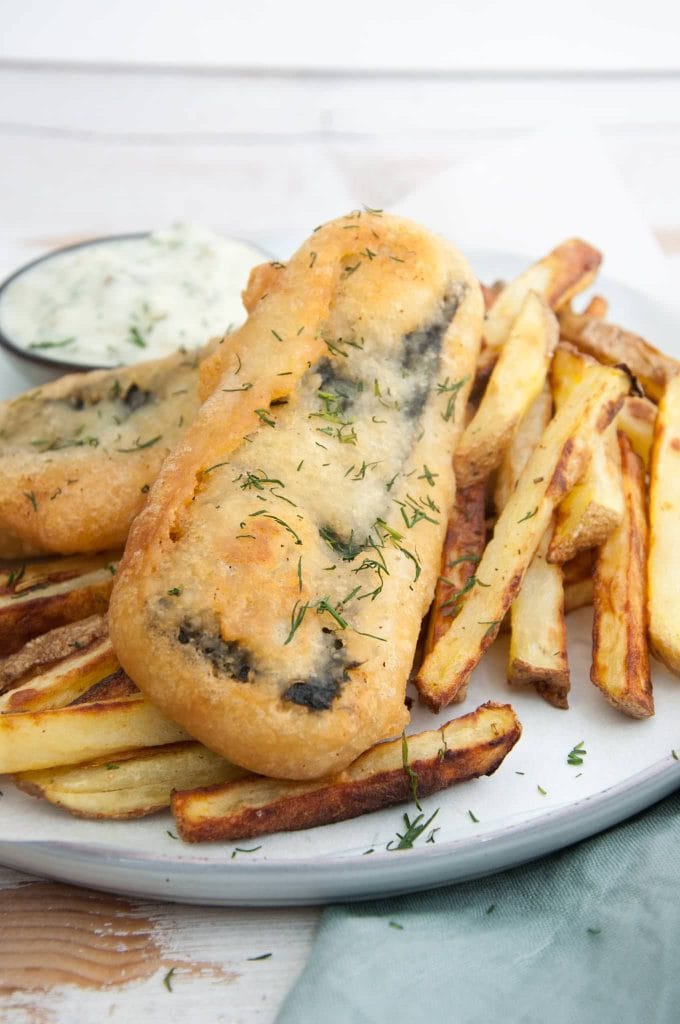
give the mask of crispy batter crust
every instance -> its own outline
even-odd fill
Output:
[[[114,590],[110,619],[112,640],[125,669],[154,702],[205,744],[240,765],[274,776],[312,779],[343,767],[374,742],[399,732],[405,723],[404,692],[421,620],[432,598],[445,524],[454,489],[451,455],[474,371],[483,311],[479,286],[457,251],[408,221],[366,213],[330,223],[316,232],[273,279],[246,322],[202,366],[203,388],[211,393],[182,441],[165,464],[145,509],[134,524]]]

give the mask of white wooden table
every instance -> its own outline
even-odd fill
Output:
[[[601,133],[609,153],[671,260],[680,285],[680,79],[672,74],[559,76],[282,74],[94,68],[73,71],[37,64],[30,67],[0,65],[0,210],[0,274],[38,250],[74,237],[164,225],[176,219],[191,219],[281,251],[323,219],[362,203],[386,207],[434,172],[474,154],[482,143],[525,135],[538,125],[574,121],[585,113]],[[172,1015],[208,1022],[270,1021],[305,960],[319,914],[316,909],[212,909],[154,904],[100,896],[0,869],[0,1018],[14,1024],[61,1024],[68,1021],[156,1021]]]

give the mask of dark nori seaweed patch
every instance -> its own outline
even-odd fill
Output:
[[[122,400],[131,415],[132,414],[150,402],[153,396],[151,392],[141,388],[133,382],[127,390]]]
[[[296,681],[289,686],[282,695],[282,699],[308,708],[313,711],[327,710],[331,708],[332,703],[340,693],[343,683],[349,679],[349,672],[359,666],[360,662],[345,662],[343,655],[339,653],[342,648],[342,643],[339,648],[334,640],[329,653],[325,672],[318,675],[313,675],[306,679]]]
[[[190,644],[194,646],[198,653],[210,661],[216,670],[241,682],[248,682],[250,675],[252,659],[250,654],[238,641],[230,640],[224,640],[219,636],[186,622],[180,625],[177,637],[179,643],[185,645]]]
[[[459,291],[454,294],[445,296],[438,316],[427,325],[404,336],[401,368],[408,373],[419,371],[418,376],[414,381],[413,390],[404,410],[408,417],[414,419],[420,416],[430,391],[438,365],[443,338],[458,309],[463,293]]]

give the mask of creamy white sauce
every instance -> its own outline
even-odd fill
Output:
[[[110,366],[161,357],[182,346],[193,348],[243,322],[245,314],[240,297],[251,268],[265,258],[257,248],[193,225],[178,225],[139,238],[106,240],[54,254],[18,275],[3,291],[0,300],[0,330],[16,346],[30,354],[79,365]]]

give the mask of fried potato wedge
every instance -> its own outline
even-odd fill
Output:
[[[424,649],[425,654],[429,653],[440,638],[448,629],[452,618],[457,614],[466,595],[474,584],[474,577],[476,566],[480,560],[486,540],[485,503],[485,486],[483,482],[457,491],[453,511],[448,522],[441,564],[441,574],[437,582],[432,606],[428,620]]]
[[[409,736],[405,744],[402,739],[380,744],[370,749],[338,775],[312,782],[288,782],[252,776],[233,783],[190,792],[176,792],[172,798],[172,808],[181,838],[190,842],[249,838],[271,832],[297,830],[344,820],[411,799],[416,789],[418,797],[424,797],[458,782],[493,773],[520,737],[521,726],[511,706],[487,703],[476,710],[437,729]]]
[[[0,715],[0,774],[15,773],[84,762],[132,748],[158,746],[190,738],[185,731],[161,715],[158,710],[141,696],[137,698],[81,704],[54,710]]]
[[[524,302],[497,361],[478,409],[461,438],[454,459],[457,484],[462,487],[468,487],[482,480],[499,465],[522,419],[543,388],[553,351],[558,340],[557,321],[545,301],[534,292],[530,292]]]
[[[649,467],[654,434],[654,428],[657,412],[657,406],[647,398],[632,395],[627,397],[615,421],[616,428],[626,434],[632,446],[633,450],[643,461],[645,468]]]
[[[594,295],[590,300],[584,311],[584,314],[593,318],[600,319],[605,319],[609,308],[608,300],[602,296],[598,295]]]
[[[112,587],[120,552],[105,552],[98,555],[57,558],[31,563],[20,564],[0,569],[0,656],[16,652],[29,640],[57,627],[106,611]]]
[[[555,706],[566,707],[570,681],[567,657],[563,583],[561,569],[548,563],[546,559],[547,549],[552,533],[551,523],[526,573],[522,587],[510,610],[511,641],[507,675],[511,686],[534,686],[539,694]],[[502,509],[510,498],[525,466],[540,440],[551,418],[552,398],[550,388],[546,385],[525,416],[497,474],[495,493],[496,509]]]
[[[661,398],[668,383],[680,371],[680,362],[661,352],[641,337],[616,325],[585,314],[577,314],[567,307],[559,312],[560,328],[563,338],[581,350],[607,365],[625,365],[640,382],[648,396],[657,401]]]
[[[570,678],[568,662],[563,575],[560,566],[550,564],[546,558],[552,530],[549,526],[527,571],[521,588],[511,607],[511,636],[508,666],[508,680],[511,685],[520,687],[533,686],[539,694],[555,707],[567,709]]]
[[[494,495],[495,507],[498,513],[504,508],[510,498],[527,463],[551,418],[553,405],[551,390],[547,383],[529,408],[521,421],[510,445],[506,451],[496,476]]]
[[[472,588],[459,615],[422,664],[415,681],[424,702],[434,710],[439,710],[453,699],[497,634],[505,614],[519,591],[526,571],[549,525],[556,506],[582,475],[590,457],[592,437],[604,431],[617,413],[630,386],[629,376],[620,370],[594,365],[588,367],[584,378],[549,424],[539,445],[529,460],[514,492],[498,519],[492,540],[488,544],[476,573],[478,579],[488,586]]]
[[[635,718],[648,717],[654,713],[654,707],[647,641],[647,581],[646,576],[648,537],[644,467],[642,461],[634,452],[625,434],[618,432],[625,506],[623,521],[612,533],[598,551],[593,584],[593,657],[590,678],[614,707]]]
[[[29,642],[21,651],[5,660],[0,667],[0,713],[35,711],[60,708],[68,705],[118,668],[118,661],[109,639],[106,619],[101,616],[92,616],[87,620],[54,630]]]
[[[677,591],[680,577],[680,376],[670,382],[659,406],[651,459],[649,509],[650,523],[648,576],[650,641],[654,654],[674,672],[680,674],[680,596]]]
[[[135,818],[151,814],[169,806],[173,790],[213,785],[235,780],[248,773],[232,765],[197,742],[187,741],[159,747],[125,751],[115,755],[113,759],[100,758],[90,763],[21,773],[14,776],[13,780],[20,789],[62,808],[79,817],[113,820]]]
[[[623,518],[623,495],[619,465],[619,454],[614,425],[599,440],[593,439],[591,460],[581,480],[565,498],[558,508],[552,539],[548,551],[548,561],[558,563],[574,558],[579,551],[600,545]],[[559,409],[582,379],[588,367],[596,362],[569,346],[559,345],[555,353],[551,369],[551,381],[556,409]]]
[[[533,291],[541,295],[552,309],[559,310],[574,296],[589,286],[596,274],[602,261],[602,254],[581,239],[569,239],[559,245],[548,254],[506,285],[496,298],[486,317],[483,338],[488,347],[498,348],[506,342],[514,322],[528,294]]]

